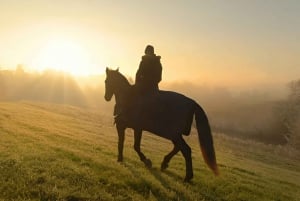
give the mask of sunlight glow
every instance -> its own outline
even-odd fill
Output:
[[[55,70],[69,73],[73,75],[86,75],[90,73],[88,69],[90,69],[91,65],[90,58],[89,60],[88,52],[83,49],[79,44],[74,42],[70,40],[62,39],[55,39],[51,40],[43,46],[32,62],[32,66],[35,70],[39,71],[43,71],[47,69],[51,69]]]

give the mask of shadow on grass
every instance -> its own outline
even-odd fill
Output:
[[[123,163],[126,168],[134,175],[135,179],[133,180],[127,181],[128,186],[130,186],[134,191],[143,196],[147,200],[155,196],[155,200],[193,200],[188,194],[189,194],[187,189],[189,185],[193,185],[193,183],[184,183],[182,175],[179,175],[174,172],[170,170],[166,170],[162,171],[158,168],[153,167],[151,168],[146,168],[141,161],[139,166],[136,161],[131,159],[126,159],[126,162]],[[149,175],[143,175],[141,172],[142,168],[148,171]],[[153,178],[150,177],[153,176]]]

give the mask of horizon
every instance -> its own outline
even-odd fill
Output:
[[[204,83],[198,83],[185,80],[172,80],[170,81],[162,81],[159,85],[160,90],[172,91],[199,98],[204,95],[206,99],[213,99],[219,96],[218,94],[224,95],[228,98],[236,99],[237,98],[250,98],[250,100],[254,100],[257,98],[264,103],[263,98],[267,102],[271,100],[280,100],[285,98],[290,91],[288,86],[292,82],[285,83],[282,85],[277,85],[251,86],[247,87],[243,86],[227,86]],[[45,69],[42,71],[29,71],[21,65],[17,65],[16,69],[0,69],[0,75],[2,78],[0,81],[15,83],[11,85],[12,89],[16,86],[22,85],[23,81],[26,87],[28,80],[32,80],[28,83],[34,82],[33,80],[39,80],[42,78],[50,78],[53,86],[62,79],[67,82],[60,83],[65,86],[60,86],[65,90],[67,90],[69,81],[74,81],[79,87],[82,92],[92,89],[96,90],[104,91],[104,83],[106,75],[104,74],[78,75],[74,75],[69,72],[62,71],[54,69]],[[130,84],[134,84],[134,80],[132,76],[125,74],[121,71],[130,83]]]

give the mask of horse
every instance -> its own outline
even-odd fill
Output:
[[[192,123],[195,115],[196,125],[201,152],[206,163],[216,176],[218,173],[218,169],[210,126],[206,113],[199,104],[190,98],[178,93],[170,91],[160,91],[152,97],[140,98],[140,102],[135,100],[139,98],[133,93],[135,85],[130,84],[126,77],[119,72],[119,69],[115,70],[106,68],[105,91],[105,100],[110,101],[114,94],[116,103],[115,108],[115,122],[118,135],[118,161],[123,162],[123,150],[126,128],[132,128],[134,131],[134,148],[141,160],[147,168],[152,168],[152,162],[142,152],[140,147],[142,135],[142,131],[147,131],[172,141],[174,146],[172,151],[165,156],[161,164],[161,171],[165,170],[173,156],[181,151],[184,157],[186,166],[186,173],[184,181],[189,182],[193,177],[192,159],[191,154],[191,149],[184,139],[182,135],[189,135],[191,130]],[[143,105],[138,107],[135,105]]]

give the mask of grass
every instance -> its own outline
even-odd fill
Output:
[[[133,149],[133,139],[131,130],[127,131],[124,153],[124,163],[117,163],[117,136],[112,117],[104,116],[101,112],[69,106],[28,102],[0,102],[0,200],[65,200],[69,201],[90,200],[159,200],[163,201],[172,200],[290,200],[300,200],[300,153],[283,147],[267,145],[235,139],[219,134],[214,134],[216,152],[221,174],[218,178],[207,168],[202,159],[195,131],[185,139],[192,148],[193,154],[194,178],[191,184],[182,183],[185,172],[185,163],[181,154],[176,155],[165,172],[160,171],[160,164],[163,158],[172,148],[171,142],[145,132],[142,143],[142,150],[152,161],[154,167],[149,170],[141,163]]]

